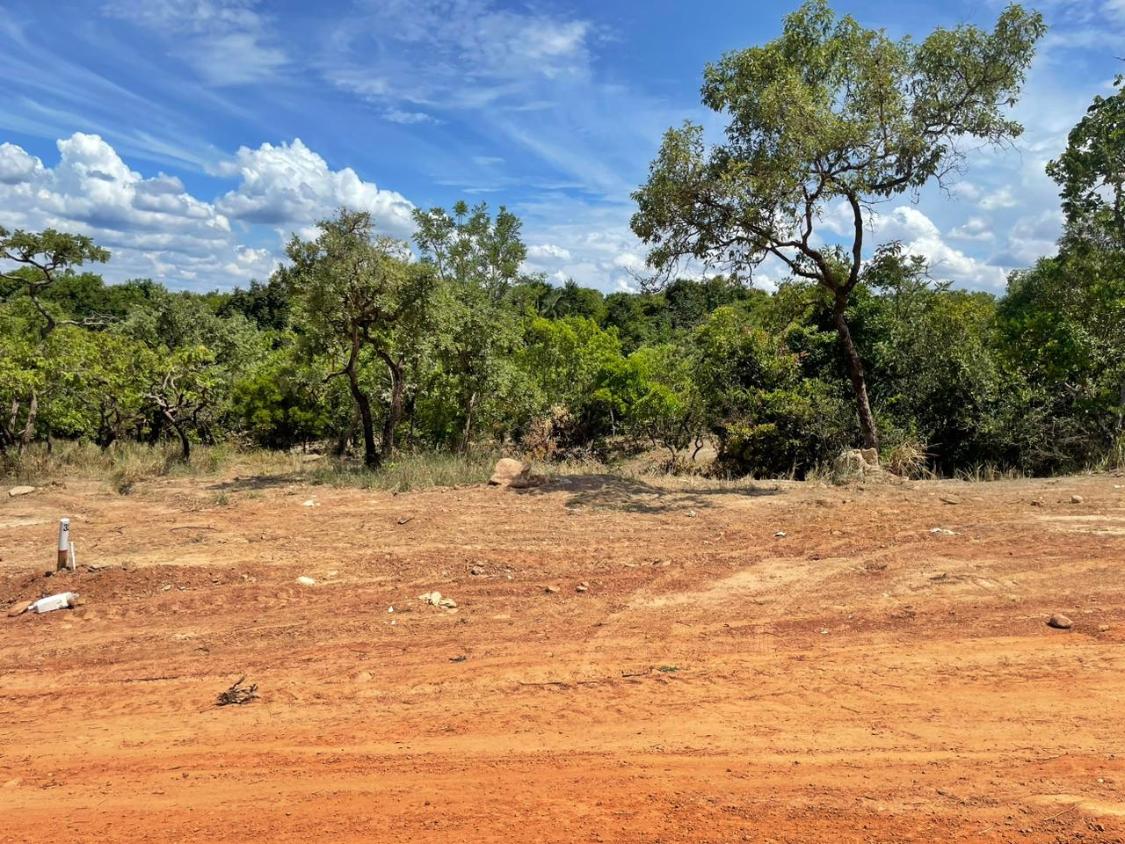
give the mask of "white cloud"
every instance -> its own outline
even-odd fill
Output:
[[[1019,202],[1014,195],[1010,186],[1005,186],[1000,189],[984,196],[979,202],[979,207],[985,210],[993,210],[1013,207],[1019,204]]]
[[[296,229],[304,236],[316,235],[310,226],[340,206],[371,211],[380,229],[401,236],[409,235],[411,204],[399,194],[363,181],[350,169],[335,171],[298,140],[276,146],[264,143],[258,150],[243,149],[216,169],[216,174],[237,178],[239,185],[212,202],[191,195],[179,178],[161,173],[146,177],[130,168],[111,145],[97,135],[78,133],[57,142],[59,161],[49,167],[14,143],[0,144],[0,226],[33,230],[52,228],[89,235],[113,254],[103,273],[111,280],[150,276],[176,287],[225,288],[267,276],[278,264],[280,239],[253,226],[266,223],[286,235]],[[247,224],[236,230],[231,220]]]
[[[285,51],[273,44],[268,20],[257,11],[259,0],[112,0],[103,5],[103,11],[107,16],[121,19],[165,37],[172,45],[172,52],[190,65],[206,82],[217,86],[250,84],[272,77],[287,61]]]
[[[900,205],[885,213],[870,213],[866,220],[866,228],[870,235],[865,241],[868,258],[876,245],[894,241],[900,242],[907,253],[923,256],[929,261],[932,276],[970,287],[998,288],[1003,286],[1006,278],[1006,269],[971,255],[946,243],[939,228],[930,217],[913,205]],[[851,235],[851,210],[842,201],[826,210],[823,222],[825,228],[838,235]],[[969,239],[978,239],[985,221],[976,218],[965,225],[973,232],[979,235]]]
[[[972,241],[989,241],[995,238],[988,221],[980,217],[971,217],[963,224],[954,228],[950,232],[950,236],[957,239]]]
[[[370,212],[378,228],[397,237],[408,237],[413,230],[411,214],[414,206],[399,193],[378,188],[374,183],[364,181],[350,168],[333,171],[322,157],[310,149],[298,138],[291,143],[275,145],[264,143],[256,149],[241,147],[232,160],[224,162],[215,170],[221,175],[239,175],[240,185],[218,200],[216,207],[230,218],[282,227],[284,235],[295,225],[308,225],[329,216],[339,207]]]
[[[536,244],[530,245],[527,249],[527,257],[534,260],[570,260],[572,256],[569,250],[554,244],[547,243],[545,244]]]
[[[592,27],[586,20],[553,15],[536,8],[521,10],[504,9],[490,0],[366,0],[359,4],[359,13],[340,20],[320,61],[325,78],[356,95],[412,112],[401,103],[444,108],[473,108],[512,98],[534,88],[538,80],[586,76],[590,59],[588,43]]]
[[[913,206],[898,206],[886,214],[873,215],[870,224],[880,242],[900,241],[908,254],[922,255],[929,262],[931,275],[936,278],[948,280],[971,287],[1000,288],[1004,285],[1007,273],[1004,268],[987,263],[945,243],[938,228],[928,216]]]
[[[42,170],[42,165],[39,159],[27,153],[21,147],[5,142],[0,145],[0,183],[7,184],[16,184],[28,182]]]
[[[646,271],[646,262],[644,257],[635,253],[629,252],[624,252],[614,257],[612,262],[614,266],[632,273],[640,273]]]

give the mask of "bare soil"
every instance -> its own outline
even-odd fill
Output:
[[[597,476],[564,478],[538,489],[463,488],[400,494],[308,486],[293,478],[178,479],[143,485],[129,497],[78,480],[12,499],[0,491],[0,599],[4,607],[69,588],[83,597],[77,609],[0,618],[0,837],[7,841],[820,841],[1123,841],[1125,826],[1125,477],[1104,475],[1041,481],[903,483],[854,487],[761,483],[743,488],[665,485]],[[70,516],[80,571],[53,575],[57,518]],[[216,706],[216,697],[243,676],[259,696],[245,705]],[[436,590],[456,600],[456,611],[424,604],[417,596]],[[1069,631],[1046,626],[1055,612],[1073,620]]]

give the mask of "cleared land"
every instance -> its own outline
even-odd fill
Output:
[[[928,482],[858,488],[765,483],[739,489],[659,486],[608,477],[573,477],[530,491],[472,488],[399,494],[307,486],[292,478],[175,480],[145,485],[126,498],[90,481],[0,499],[0,596],[6,605],[64,589],[78,590],[86,602],[75,610],[0,618],[0,834],[9,841],[261,840],[266,841],[1120,841],[1125,828],[1125,477],[984,483]],[[80,572],[47,578],[60,515],[72,517]],[[244,674],[261,698],[245,706],[215,707],[215,696]],[[425,605],[417,596],[436,589],[456,600],[456,612]],[[1070,631],[1045,626],[1053,612],[1072,619]]]

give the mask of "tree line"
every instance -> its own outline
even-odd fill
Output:
[[[418,210],[411,244],[385,237],[366,213],[344,210],[319,224],[315,238],[292,237],[283,264],[268,280],[229,292],[173,292],[151,279],[108,285],[88,268],[109,255],[89,238],[65,232],[0,231],[0,456],[11,459],[33,443],[80,438],[110,449],[118,440],[176,441],[185,460],[194,444],[232,440],[282,450],[321,442],[376,469],[399,451],[515,448],[545,458],[580,454],[608,458],[642,448],[658,448],[674,466],[713,444],[716,471],[733,475],[802,475],[853,445],[876,446],[894,467],[950,472],[988,464],[1037,473],[1061,472],[1125,459],[1125,90],[1096,98],[1047,172],[1058,182],[1066,224],[1057,254],[1011,275],[1003,295],[954,289],[898,243],[866,244],[867,224],[878,203],[945,179],[963,163],[965,140],[1003,144],[1021,131],[1003,112],[1015,101],[1043,26],[1038,15],[1009,6],[990,33],[968,26],[898,42],[812,1],[790,15],[776,41],[728,55],[704,71],[703,102],[728,121],[723,142],[708,146],[699,126],[670,129],[637,200],[633,229],[650,247],[651,288],[608,295],[570,282],[560,287],[525,273],[521,221],[503,207],[493,215],[485,205]],[[767,258],[789,276],[770,294],[745,283]],[[830,239],[820,223],[832,203],[847,209],[850,236]]]

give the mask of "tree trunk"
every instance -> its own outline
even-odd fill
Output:
[[[333,455],[338,458],[343,457],[346,453],[355,433],[358,423],[358,414],[354,409],[349,417],[347,425],[341,430],[334,448]]]
[[[834,309],[834,319],[842,352],[855,397],[864,448],[878,448],[878,432],[869,402],[864,370],[845,318],[846,300],[837,297]]]
[[[396,429],[402,418],[404,406],[404,386],[403,367],[389,358],[385,358],[391,381],[391,398],[384,421],[381,445],[381,459],[385,460],[391,457],[395,448],[395,435]]]
[[[473,416],[477,399],[477,392],[473,391],[465,404],[465,419],[459,448],[459,452],[463,454],[467,453],[471,436]]]
[[[185,464],[190,461],[190,441],[184,428],[177,420],[173,414],[165,412],[164,417],[174,430],[180,441],[181,450],[180,459]]]
[[[26,423],[21,436],[18,452],[21,455],[33,438],[37,416],[37,393],[33,390],[31,394],[26,419]]]
[[[347,372],[349,386],[354,400],[359,411],[364,443],[364,464],[371,469],[377,469],[380,463],[380,457],[376,448],[370,399],[361,388],[353,365]]]

